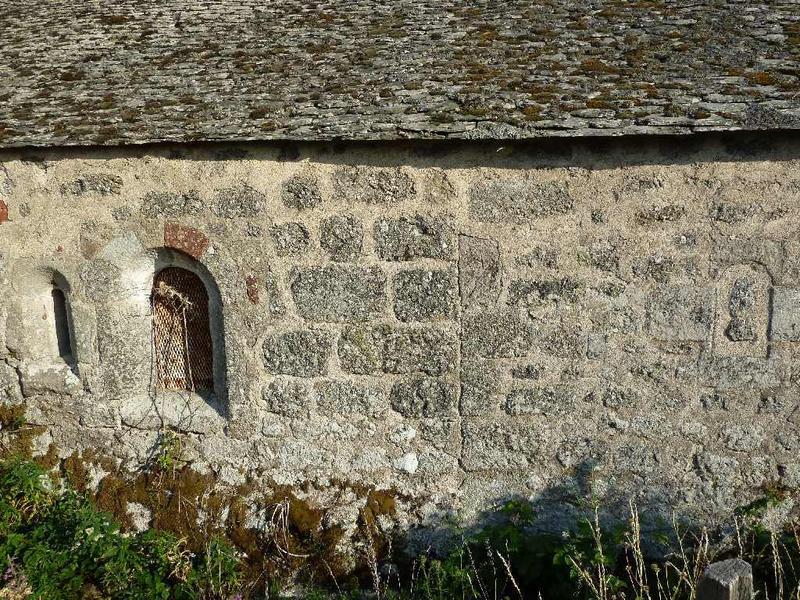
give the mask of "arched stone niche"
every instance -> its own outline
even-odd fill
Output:
[[[214,278],[204,265],[181,251],[167,248],[156,249],[153,277],[167,269],[178,268],[193,274],[200,280],[205,287],[208,303],[208,315],[212,346],[213,390],[217,402],[224,402],[227,398],[226,365],[224,326],[224,318],[220,293]],[[150,287],[152,295],[153,284],[151,279]]]
[[[716,312],[713,343],[715,354],[722,356],[741,356],[767,358],[769,350],[769,327],[771,306],[772,278],[764,266],[757,263],[746,263],[731,266],[722,273],[717,283]]]
[[[91,324],[82,319],[74,319],[73,288],[60,270],[50,265],[32,265],[28,263],[17,263],[10,273],[11,290],[7,321],[6,345],[17,360],[24,395],[29,396],[48,393],[75,394],[82,392],[83,384],[79,376],[90,357],[85,339],[76,327],[85,325],[91,330]]]
[[[143,429],[154,429],[166,424],[181,430],[198,432],[221,431],[229,414],[228,371],[224,319],[221,296],[216,279],[204,263],[179,250],[165,247],[145,248],[135,234],[129,232],[110,241],[96,257],[83,267],[82,280],[96,306],[98,328],[97,339],[99,368],[102,372],[104,398],[120,410],[123,424]],[[154,277],[167,267],[183,269],[197,276],[202,282],[208,297],[209,326],[213,343],[213,390],[159,390],[154,353],[152,298]]]

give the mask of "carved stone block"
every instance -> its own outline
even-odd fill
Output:
[[[756,264],[739,264],[728,268],[720,277],[717,288],[716,311],[714,329],[714,351],[719,356],[740,356],[767,357],[769,342],[768,332],[770,311],[771,278],[763,266]]]

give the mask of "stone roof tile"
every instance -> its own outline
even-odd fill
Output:
[[[0,1],[0,146],[122,144],[164,141],[306,139],[499,138],[518,139],[553,136],[683,133],[706,130],[800,128],[800,4],[795,0],[773,0],[756,4],[748,0],[503,0],[333,0],[310,3],[299,0],[141,0],[41,2],[34,9],[19,0]]]

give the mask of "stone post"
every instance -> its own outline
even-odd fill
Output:
[[[697,600],[752,600],[753,594],[753,578],[751,564],[737,558],[722,561],[711,564],[705,571],[699,582],[697,592]]]

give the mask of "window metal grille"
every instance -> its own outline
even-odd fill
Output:
[[[153,337],[157,382],[159,389],[174,390],[213,389],[213,344],[210,329],[208,298],[205,286],[197,275],[181,268],[169,267],[159,272],[154,279],[151,298],[153,318]]]

